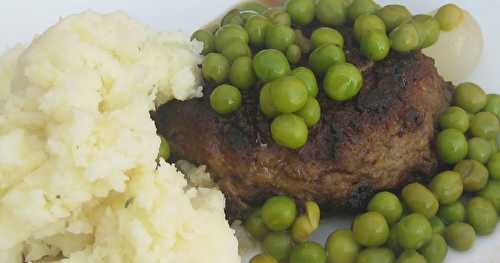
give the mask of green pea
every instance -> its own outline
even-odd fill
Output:
[[[265,224],[270,230],[275,231],[282,231],[288,229],[293,223],[296,217],[297,213],[296,205],[294,200],[288,197],[284,196],[276,196],[267,200],[262,207],[262,218]]]
[[[500,181],[496,181],[490,180],[487,185],[479,194],[482,197],[490,201],[495,207],[498,213],[499,211],[500,213]]]
[[[445,205],[450,204],[458,200],[461,196],[463,192],[463,185],[461,176],[459,173],[452,171],[446,171],[441,173],[434,177],[430,185],[430,188],[440,203]]]
[[[212,92],[210,96],[210,105],[217,113],[221,114],[225,114],[230,113],[238,109],[241,105],[241,94],[239,90],[235,87],[227,84],[223,84],[215,88]]]
[[[203,43],[203,49],[201,53],[203,55],[205,55],[211,52],[215,52],[215,39],[212,33],[211,33],[206,30],[198,30],[191,35],[191,40],[195,39]]]
[[[467,156],[468,150],[468,144],[466,139],[463,133],[458,130],[454,129],[447,129],[440,132],[437,137],[437,148],[438,154],[443,161],[448,164],[454,164],[463,159]]]
[[[243,19],[243,25],[245,25],[248,20],[254,16],[259,16],[260,14],[254,11],[248,10],[240,10],[240,14],[242,19]]]
[[[249,42],[249,38],[248,34],[244,28],[242,26],[233,24],[230,24],[223,26],[218,29],[215,34],[215,46],[217,51],[222,52],[226,45],[233,42],[233,41],[238,40],[242,41],[243,43],[247,43]]]
[[[367,210],[374,212],[378,212],[384,216],[389,224],[393,224],[397,222],[401,217],[403,212],[403,208],[401,202],[395,194],[388,192],[380,192],[373,197],[369,202]]]
[[[500,180],[500,153],[496,153],[491,156],[489,161],[488,164],[488,170],[490,175],[492,179],[496,180]]]
[[[278,262],[274,257],[267,255],[257,255],[251,259],[249,263],[278,263]]]
[[[408,249],[417,249],[421,247],[425,244],[431,239],[432,235],[432,227],[426,217],[420,214],[414,213],[402,218],[400,222],[396,225],[397,236],[399,243],[403,248]]]
[[[270,232],[264,239],[262,243],[262,247],[264,252],[279,261],[286,261],[289,257],[291,251],[293,247],[293,242],[289,234],[285,232]]]
[[[402,53],[413,51],[420,47],[420,40],[417,29],[414,24],[410,23],[403,23],[391,32],[390,36],[392,47],[395,50]]]
[[[286,9],[290,16],[293,22],[298,25],[306,25],[310,24],[313,20],[315,15],[315,0],[290,0],[287,5]]]
[[[244,223],[245,228],[249,234],[250,233],[256,240],[261,240],[269,233],[269,229],[266,226],[262,218],[262,216],[261,209],[258,209],[249,215],[246,219]]]
[[[303,33],[300,29],[295,29],[297,30],[294,30],[296,37],[296,43],[300,48],[302,52],[302,53],[307,54],[312,50],[312,45],[313,47],[311,40],[308,39]]]
[[[329,68],[324,79],[323,85],[325,90],[327,94],[332,100],[339,101],[343,101],[348,100],[352,98],[358,94],[363,84],[363,77],[359,69],[355,66],[351,64],[347,63],[340,63],[336,64]]]
[[[473,136],[488,139],[494,139],[500,131],[500,123],[497,117],[493,113],[487,112],[479,112],[472,118],[470,126],[470,130]]]
[[[412,22],[415,26],[419,35],[420,43],[420,48],[426,48],[436,43],[439,38],[440,34],[440,27],[438,21],[431,16],[427,15],[418,15],[413,17]]]
[[[401,5],[387,5],[382,8],[376,12],[376,15],[380,17],[384,22],[389,32],[393,30],[404,22],[410,20],[412,16],[408,9],[405,6]]]
[[[443,263],[448,253],[448,246],[445,240],[441,235],[437,234],[433,234],[433,235],[430,241],[419,250],[420,253],[424,256],[427,261],[427,263]]]
[[[356,263],[394,263],[395,261],[395,256],[393,252],[389,249],[387,248],[367,248],[360,253],[356,261]]]
[[[319,206],[316,202],[312,201],[308,201],[305,205],[305,214],[300,215],[295,221],[291,228],[291,232],[293,240],[300,242],[304,242],[308,240],[310,236],[319,226],[321,212]]]
[[[238,25],[242,25],[243,23],[244,22],[242,17],[241,16],[240,10],[236,9],[234,9],[230,11],[222,18],[221,25],[234,24]]]
[[[371,31],[378,31],[385,32],[386,28],[384,23],[382,19],[375,15],[371,15],[365,14],[360,16],[355,20],[355,22],[353,28],[354,35],[358,41],[361,41],[362,37],[367,33]]]
[[[344,6],[344,0],[319,0],[316,7],[316,17],[320,22],[322,24],[328,26],[338,26],[343,25],[346,21],[347,15],[347,11]]]
[[[333,44],[327,44],[315,49],[310,55],[309,58],[309,63],[314,72],[321,75],[325,73],[332,65],[339,63],[343,63],[346,61],[345,56],[343,49]]]
[[[380,7],[375,1],[371,0],[354,0],[348,9],[348,15],[351,21],[355,21],[359,16],[364,15],[369,15],[373,14],[380,9]]]
[[[256,47],[263,47],[265,43],[265,33],[267,28],[270,24],[270,23],[269,19],[263,16],[259,15],[255,15],[255,16],[250,17],[245,24],[245,29],[248,33],[249,37],[249,40],[252,45]]]
[[[300,117],[294,114],[284,114],[275,118],[271,124],[271,132],[272,138],[280,145],[292,149],[297,149],[302,147],[307,141],[308,135],[308,131],[307,126],[304,120]]]
[[[376,30],[367,32],[362,36],[361,41],[361,51],[365,57],[373,61],[378,61],[382,60],[387,57],[390,51],[391,45],[390,40],[384,31],[380,31]]]
[[[264,82],[268,82],[277,79],[286,75],[290,72],[290,67],[289,63],[287,59],[283,53],[277,50],[271,49],[266,49],[268,50],[263,50],[256,54],[254,58],[253,63],[254,70],[258,78]]]
[[[484,198],[480,197],[473,197],[467,204],[466,210],[467,216],[467,220],[473,227],[478,235],[487,235],[493,233],[496,227],[498,220],[497,212],[495,208],[492,203],[488,200]]]
[[[469,83],[463,83],[457,86],[454,93],[453,98],[453,104],[462,108],[468,112],[473,113],[478,112],[486,106],[487,102],[487,96],[485,92],[477,85],[473,83],[467,82]]]
[[[260,109],[267,117],[271,118],[275,117],[278,113],[272,102],[271,89],[271,83],[266,83],[262,88],[260,92],[259,99],[259,103]]]
[[[291,229],[291,234],[294,241],[299,242],[304,242],[308,240],[310,236],[315,230],[318,227],[314,228],[306,215],[300,215],[295,221]]]
[[[266,47],[272,49],[276,49],[285,52],[289,46],[295,42],[295,33],[291,27],[283,25],[271,25],[267,27],[265,37],[265,41]]]
[[[163,136],[159,136],[161,141],[159,151],[159,157],[163,158],[164,160],[168,160],[170,156],[170,147],[168,141]]]
[[[328,263],[354,263],[357,257],[360,250],[360,246],[355,242],[353,234],[351,230],[345,229],[338,229],[329,236],[327,240],[326,246]]]
[[[490,112],[494,114],[498,117],[500,117],[500,95],[496,94],[491,94],[487,96],[487,103],[484,109],[485,112]]]
[[[469,117],[466,111],[461,108],[454,106],[447,108],[447,110],[439,117],[439,123],[442,130],[452,128],[460,131],[465,133],[469,128]]]
[[[276,80],[271,83],[271,90],[272,102],[277,111],[283,113],[292,113],[297,111],[303,108],[307,101],[308,95],[307,87],[303,81],[298,78],[294,76],[286,76]]]
[[[216,83],[220,83],[224,81],[227,77],[230,69],[230,64],[227,58],[220,54],[216,53],[209,53],[204,59],[202,66],[202,72],[203,76],[206,80],[215,82]]]
[[[453,4],[448,4],[443,6],[437,11],[437,12],[435,16],[436,19],[439,23],[441,30],[446,31],[453,31],[463,20],[464,14],[463,16],[463,11],[457,6]]]
[[[439,208],[439,204],[437,199],[431,191],[420,183],[413,183],[404,187],[401,194],[404,201],[412,211],[424,215],[428,218],[435,216]]]
[[[306,124],[309,128],[315,125],[320,119],[321,111],[319,102],[313,97],[309,97],[306,102],[306,103],[302,109],[297,112],[297,115],[303,118]]]
[[[492,153],[492,150],[491,145],[489,141],[482,138],[475,137],[475,138],[470,139],[468,142],[468,158],[474,160],[478,161],[484,164],[487,163]]]
[[[288,59],[291,64],[297,64],[300,62],[302,54],[302,52],[299,46],[295,44],[292,44],[287,48],[286,55]]]
[[[237,40],[236,41],[232,41],[232,42],[225,45],[223,51],[222,49],[222,54],[231,62],[240,57],[250,57],[251,55],[251,51],[248,45],[249,44],[247,44],[241,41]]]
[[[325,251],[322,246],[314,242],[307,241],[302,243],[301,243],[294,248],[291,253],[289,263],[326,263],[326,255]]]
[[[389,248],[397,255],[399,255],[401,252],[402,254],[403,249],[399,244],[399,242],[397,236],[397,224],[395,225],[393,225],[390,232],[389,238],[385,245]]]
[[[388,240],[390,231],[388,224],[386,220],[383,215],[377,212],[367,212],[355,218],[354,222],[352,227],[355,240],[360,244],[364,246],[370,247],[374,247],[379,246],[383,244]]]
[[[343,48],[344,44],[344,39],[341,33],[336,30],[332,28],[326,27],[320,27],[313,31],[311,35],[311,40],[314,47],[317,48],[326,44],[333,44]]]
[[[313,72],[309,69],[305,67],[298,67],[293,70],[291,74],[296,77],[303,81],[305,83],[310,97],[316,97],[318,93],[318,87],[316,78]]]
[[[260,3],[257,1],[248,1],[250,2],[246,2],[238,6],[239,9],[243,11],[253,11],[259,14],[263,14],[264,12],[268,10],[268,8],[264,5]]]
[[[458,162],[454,168],[454,171],[460,173],[465,191],[476,192],[482,190],[486,185],[488,181],[488,169],[481,163],[477,161],[473,160],[463,160]]]
[[[492,151],[492,155],[498,152],[499,150],[499,146],[497,141],[496,138],[491,138],[493,139],[489,139],[490,146]]]
[[[438,234],[443,234],[445,229],[445,225],[441,219],[439,217],[435,216],[431,218],[430,221],[432,228],[433,233]]]
[[[255,74],[253,70],[251,58],[247,57],[240,57],[235,60],[231,66],[229,74],[229,79],[233,85],[240,89],[247,89],[251,87],[255,84],[256,80]]]
[[[465,223],[459,222],[460,223],[455,223],[448,226],[445,233],[445,238],[449,246],[458,251],[466,251],[473,247],[476,237],[476,233],[471,225]]]
[[[404,252],[398,257],[397,263],[427,263],[427,262],[424,256],[413,250],[408,250]]]
[[[291,18],[289,14],[283,10],[277,9],[269,9],[263,14],[266,16],[270,19],[273,24],[277,25],[281,25],[290,27],[292,23],[291,22]]]
[[[463,222],[465,219],[465,209],[464,205],[460,202],[459,201],[454,203],[440,207],[440,209],[438,213],[439,218],[440,218],[447,224],[452,224],[458,222]]]

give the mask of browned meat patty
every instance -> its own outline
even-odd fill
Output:
[[[217,115],[209,106],[210,87],[204,88],[205,98],[183,102],[171,102],[161,107],[155,115],[160,132],[169,140],[172,152],[176,158],[185,159],[198,164],[206,164],[220,189],[225,193],[228,204],[228,214],[234,217],[240,217],[251,207],[260,203],[270,196],[282,194],[291,196],[301,201],[315,200],[326,208],[349,209],[363,209],[368,199],[374,192],[387,189],[396,189],[411,181],[424,180],[437,170],[438,161],[432,149],[436,118],[449,104],[451,93],[451,84],[444,82],[435,69],[433,60],[418,52],[407,54],[392,54],[385,60],[375,64],[367,62],[359,55],[359,51],[348,43],[346,53],[348,60],[362,68],[365,82],[360,94],[353,100],[345,103],[334,103],[323,94],[319,95],[322,113],[320,122],[311,129],[307,143],[301,150],[291,150],[278,146],[270,136],[270,122],[258,110],[258,87],[243,94],[243,106],[236,113],[226,116]]]

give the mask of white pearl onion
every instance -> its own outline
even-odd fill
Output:
[[[480,26],[471,14],[463,9],[464,14],[464,18],[461,24],[451,32],[442,32],[438,41],[432,46],[423,50],[423,53],[435,59],[437,70],[447,81],[452,81],[457,83],[465,81],[467,77],[472,73],[479,63],[483,49],[484,41]]]

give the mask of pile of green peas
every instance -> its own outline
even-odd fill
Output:
[[[261,207],[250,214],[245,220],[244,225],[247,231],[251,234],[253,238],[262,242],[262,249],[264,253],[253,258],[250,262],[254,263],[291,262],[289,263],[317,262],[325,262],[326,258],[326,252],[320,244],[314,242],[308,241],[310,235],[318,228],[320,220],[320,209],[317,203],[313,202],[306,202],[303,209],[304,213],[299,214],[298,209],[294,200],[285,196],[275,196],[267,200]]]
[[[259,94],[259,107],[261,112],[272,121],[270,128],[272,137],[279,145],[292,149],[301,148],[307,141],[310,128],[319,122],[321,115],[321,108],[317,98],[321,85],[325,94],[334,101],[343,101],[350,100],[358,94],[363,84],[362,72],[354,65],[347,62],[344,50],[344,35],[337,30],[339,26],[352,25],[354,37],[358,40],[361,52],[370,60],[379,61],[387,57],[391,49],[401,52],[407,52],[432,45],[439,38],[440,20],[447,30],[459,22],[454,22],[453,8],[447,8],[434,17],[424,15],[414,16],[402,5],[389,5],[382,8],[372,0],[355,0],[350,4],[343,0],[290,0],[282,7],[269,8],[257,2],[248,2],[227,13],[222,20],[220,26],[214,32],[204,29],[195,32],[191,37],[203,43],[202,53],[205,57],[202,66],[202,74],[206,82],[215,86],[210,95],[210,105],[218,114],[229,114],[235,111],[242,105],[243,95],[255,89]]]
[[[289,197],[273,197],[266,202],[263,207],[248,218],[245,224],[249,232],[258,240],[263,240],[263,249],[264,253],[253,258],[250,263],[274,263],[278,262],[311,263],[421,263],[443,263],[448,253],[448,247],[458,251],[466,251],[473,247],[477,236],[489,235],[495,231],[500,210],[500,156],[498,139],[500,139],[500,95],[493,94],[487,95],[478,85],[471,83],[464,83],[457,86],[453,95],[453,104],[439,118],[440,131],[436,140],[436,147],[439,157],[445,163],[449,165],[449,169],[436,175],[428,185],[413,182],[402,189],[399,196],[391,192],[379,192],[369,201],[366,212],[357,216],[350,229],[338,229],[329,236],[324,247],[307,239],[316,228],[320,212],[316,204],[312,202],[314,209],[308,208],[302,219],[296,218],[296,205]],[[314,224],[309,220],[311,211],[314,211]]]

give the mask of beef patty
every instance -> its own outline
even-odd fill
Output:
[[[357,65],[363,72],[364,84],[358,96],[350,101],[342,103],[333,102],[322,92],[317,96],[321,106],[321,120],[310,129],[308,143],[300,150],[290,150],[275,144],[270,133],[270,121],[259,111],[258,102],[259,84],[252,90],[242,92],[242,107],[234,113],[226,116],[219,115],[212,110],[209,103],[209,95],[213,87],[206,85],[203,98],[182,102],[174,101],[162,106],[153,116],[161,134],[168,139],[173,155],[177,158],[206,165],[218,186],[227,198],[227,213],[233,218],[241,217],[248,210],[273,195],[288,195],[300,201],[315,200],[325,208],[357,210],[365,208],[366,202],[376,191],[397,189],[409,182],[427,180],[436,170],[439,163],[433,149],[433,141],[436,131],[435,125],[438,115],[448,107],[450,101],[452,86],[438,75],[433,60],[419,52],[404,54],[392,53],[381,62],[373,63],[365,60],[351,40],[346,42],[346,56],[348,61]]]

